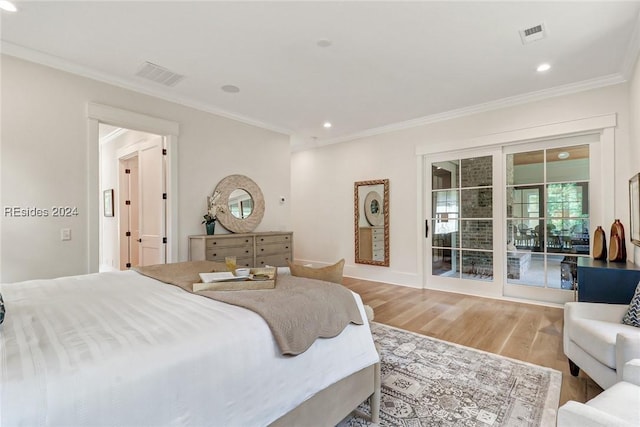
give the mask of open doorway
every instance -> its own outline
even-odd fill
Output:
[[[100,123],[99,128],[100,142],[99,159],[100,169],[99,184],[102,192],[107,194],[112,200],[113,207],[108,206],[108,199],[101,200],[99,259],[100,271],[122,270],[142,265],[158,264],[166,262],[166,226],[167,210],[166,173],[164,137],[150,133],[112,126]]]

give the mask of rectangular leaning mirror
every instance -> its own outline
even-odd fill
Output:
[[[354,187],[355,253],[355,262],[365,264],[384,266],[389,266],[389,179],[375,180],[355,182]]]

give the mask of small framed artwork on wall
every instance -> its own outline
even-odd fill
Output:
[[[113,189],[103,190],[104,217],[113,217],[114,215],[114,207],[113,205],[114,191]]]
[[[640,174],[635,174],[629,181],[629,191],[630,213],[630,237],[633,244],[640,246]]]

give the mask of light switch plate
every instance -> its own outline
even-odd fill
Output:
[[[67,241],[71,240],[71,229],[67,228],[63,228],[62,230],[61,228],[61,240],[63,241]]]

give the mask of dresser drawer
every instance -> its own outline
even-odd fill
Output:
[[[256,256],[268,256],[276,254],[287,253],[287,254],[291,252],[291,245],[287,243],[280,243],[282,244],[277,244],[261,245],[256,247]]]
[[[253,241],[252,237],[241,236],[239,237],[235,237],[211,239],[206,239],[206,246],[207,250],[213,249],[219,247],[225,247],[246,246],[253,247]]]
[[[224,261],[226,256],[234,256],[237,258],[253,258],[253,248],[248,246],[240,246],[238,247],[224,247],[209,249],[206,250],[206,259],[213,261]]]
[[[384,230],[382,229],[373,229],[372,234],[372,239],[374,242],[377,241],[383,241],[384,239]]]
[[[288,266],[288,262],[291,262],[291,258],[289,253],[284,254],[279,254],[264,256],[259,256],[261,255],[256,256],[256,267],[263,267],[267,265],[279,267]]]
[[[189,261],[206,260],[220,262],[224,262],[226,257],[232,256],[236,258],[236,264],[240,267],[258,267],[266,265],[286,266],[288,261],[292,261],[293,247],[292,232],[265,232],[263,233],[253,233],[222,235],[199,235],[189,236]]]
[[[290,243],[291,239],[291,235],[287,234],[280,234],[278,235],[256,236],[256,245],[268,244],[281,243]]]
[[[372,245],[373,251],[379,250],[383,250],[384,248],[384,242],[382,241],[374,241]]]

